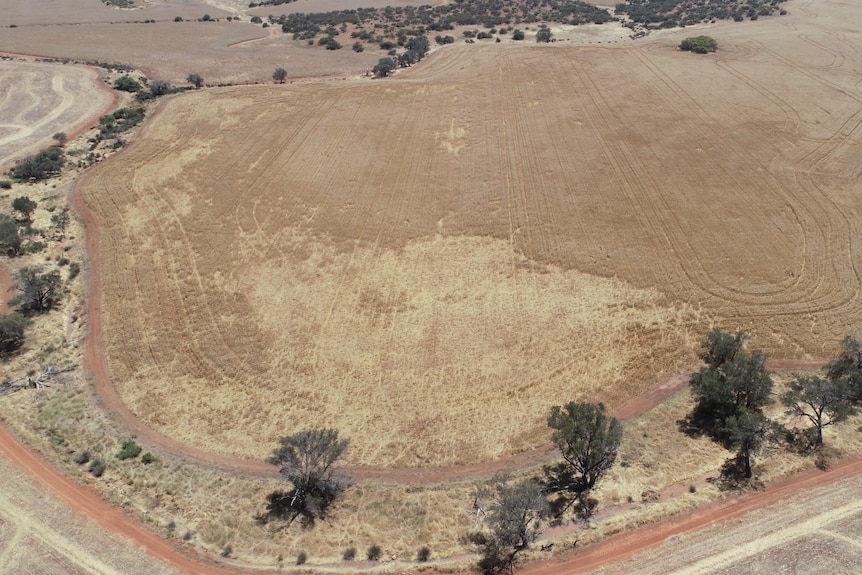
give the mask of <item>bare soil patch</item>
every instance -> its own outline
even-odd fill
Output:
[[[54,133],[61,131],[71,138],[88,127],[114,103],[115,98],[99,79],[98,71],[87,67],[18,60],[0,59],[0,91],[4,96],[0,103],[0,167],[10,167],[16,161],[52,144]]]

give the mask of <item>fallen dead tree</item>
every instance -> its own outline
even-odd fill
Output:
[[[23,389],[29,388],[37,390],[50,387],[57,383],[66,385],[67,381],[61,374],[70,371],[75,368],[69,367],[58,369],[53,366],[48,366],[43,369],[42,373],[35,377],[28,376],[25,382],[16,383],[13,380],[7,379],[0,384],[0,395],[3,395],[16,392]]]

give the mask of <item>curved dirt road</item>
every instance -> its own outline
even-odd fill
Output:
[[[588,572],[601,566],[625,560],[638,553],[661,545],[670,537],[692,532],[717,522],[734,518],[761,507],[778,502],[801,490],[827,486],[836,482],[862,473],[862,456],[857,456],[834,465],[828,472],[812,470],[798,474],[763,490],[716,502],[696,511],[614,536],[600,543],[556,559],[529,564],[519,569],[519,574],[568,575]],[[222,575],[239,572],[236,568],[222,567],[191,558],[176,551],[171,543],[149,532],[123,511],[104,502],[94,490],[78,484],[66,477],[22,446],[0,424],[0,452],[40,484],[74,509],[89,517],[108,530],[128,537],[153,556],[185,572],[207,575]]]
[[[6,457],[17,467],[31,477],[42,487],[55,495],[73,509],[87,516],[109,531],[120,534],[132,540],[151,555],[185,572],[206,575],[224,575],[237,573],[237,568],[227,569],[207,563],[201,558],[192,558],[176,552],[174,544],[150,532],[124,511],[105,502],[95,490],[81,485],[63,475],[50,465],[20,444],[4,427],[0,424],[0,453]]]

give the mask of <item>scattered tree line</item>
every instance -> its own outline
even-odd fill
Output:
[[[811,425],[803,431],[787,429],[765,415],[764,408],[774,403],[773,379],[765,366],[766,356],[761,350],[746,351],[744,345],[748,335],[742,332],[730,333],[714,328],[703,340],[701,358],[706,365],[691,377],[691,389],[695,402],[694,410],[680,423],[683,430],[692,435],[706,435],[736,454],[723,465],[722,476],[728,484],[733,485],[753,478],[752,458],[766,442],[775,443],[783,437],[803,450],[818,450],[823,444],[823,428],[844,420],[856,412],[862,397],[862,342],[849,336],[843,340],[841,354],[826,367],[825,375],[795,374],[786,391],[778,397],[787,410],[786,414],[806,420]]]
[[[350,34],[353,39],[379,45],[382,49],[389,50],[383,43],[393,43],[398,46],[405,46],[410,36],[422,36],[428,33],[451,30],[456,26],[481,26],[488,29],[524,23],[549,22],[571,25],[590,23],[604,23],[614,19],[608,11],[579,0],[482,0],[475,2],[457,2],[434,6],[412,6],[376,8],[365,8],[319,13],[297,13],[270,18],[270,22],[281,26],[283,32],[291,34],[295,40],[308,40],[311,44],[318,35],[323,34],[320,44],[329,44],[327,40],[347,31],[347,24],[357,28]],[[254,5],[277,5],[285,2],[274,0]]]
[[[411,38],[405,45],[406,49],[403,53],[394,57],[387,57],[380,59],[372,71],[375,77],[385,77],[391,74],[392,71],[398,67],[408,67],[422,60],[431,47],[427,38],[425,35]]]
[[[649,29],[669,28],[694,25],[703,22],[732,19],[740,22],[746,18],[757,20],[759,16],[767,16],[776,12],[785,13],[781,6],[785,0],[711,0],[707,2],[700,0],[629,0],[615,5],[615,14],[630,18],[629,27],[634,28],[637,24]]]

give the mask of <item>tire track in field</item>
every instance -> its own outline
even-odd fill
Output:
[[[731,158],[734,162],[715,161],[710,164],[724,176],[725,181],[737,182],[738,178],[736,174],[730,171],[727,165],[744,165],[745,158],[736,151],[736,143],[722,131],[715,128],[715,122],[708,111],[667,73],[640,52],[635,52],[644,67],[650,71],[659,83],[669,91],[673,100],[688,111],[687,117],[698,119],[697,128],[709,133],[709,141],[719,142],[718,148],[722,154]],[[688,250],[688,257],[681,258],[680,265],[685,270],[693,286],[723,302],[749,303],[752,297],[762,300],[766,298],[773,300],[782,289],[780,285],[775,286],[775,291],[757,294],[747,292],[742,289],[722,284],[708,266],[704,265],[700,255],[701,251],[690,240],[686,239],[682,242]],[[684,238],[693,237],[677,214],[677,210],[667,201],[664,195],[659,191],[656,195],[664,204],[666,212],[675,225],[677,232],[673,235]],[[737,195],[739,200],[748,204],[751,208],[746,212],[758,215],[762,225],[766,224],[762,210],[758,210],[759,204],[747,194]],[[760,187],[767,189],[776,189],[777,183],[756,174],[754,178],[760,180]],[[660,190],[658,182],[653,180],[653,187]],[[738,185],[737,189],[745,189],[750,186]]]
[[[713,294],[726,301],[733,301],[751,306],[756,302],[769,298],[770,309],[762,310],[760,305],[756,305],[749,310],[755,315],[776,315],[772,308],[775,304],[774,299],[780,292],[784,292],[789,297],[783,298],[789,303],[799,306],[798,296],[800,295],[799,291],[790,292],[785,288],[777,292],[772,292],[765,294],[752,294],[746,293],[744,299],[738,299],[743,292],[731,289],[728,293],[722,293],[712,289]],[[834,309],[834,303],[816,303],[822,301],[830,296],[830,294],[816,295],[817,282],[821,281],[822,273],[813,273],[808,276],[813,278],[815,282],[814,287],[807,288],[803,293],[807,291],[810,295],[808,309],[814,311],[824,309]],[[820,232],[816,234],[809,233],[805,234],[805,238],[818,237],[823,238],[822,242],[825,244],[829,235],[828,231],[820,221],[825,218],[829,222],[829,214],[826,214],[822,217],[814,217],[806,219],[798,219],[803,225],[807,221],[811,221]],[[672,83],[674,90],[682,102],[686,100],[683,89],[675,84],[670,78],[664,77],[670,87]],[[760,184],[780,193],[784,193],[780,185],[776,182],[767,180]],[[712,131],[716,138],[723,138],[722,134],[715,132],[710,122],[705,120],[704,125]],[[815,202],[804,204],[810,206],[809,209],[823,209]],[[732,143],[728,142],[722,148],[726,150],[734,150]],[[793,310],[784,310],[783,314],[792,313],[799,313],[798,309]],[[805,261],[809,262],[813,259],[817,262],[817,258],[809,255]],[[657,74],[665,75],[652,66],[653,71]],[[801,286],[801,277],[795,283]],[[714,278],[710,278],[714,284],[718,285]],[[760,177],[757,178],[763,180],[766,176]],[[789,205],[794,205],[794,202],[788,202]],[[701,109],[703,115],[707,113]],[[756,203],[752,205],[753,210],[756,205]],[[795,301],[788,298],[796,298]],[[794,212],[798,209],[794,207]],[[781,286],[776,286],[777,290]],[[738,295],[730,295],[734,293]]]

